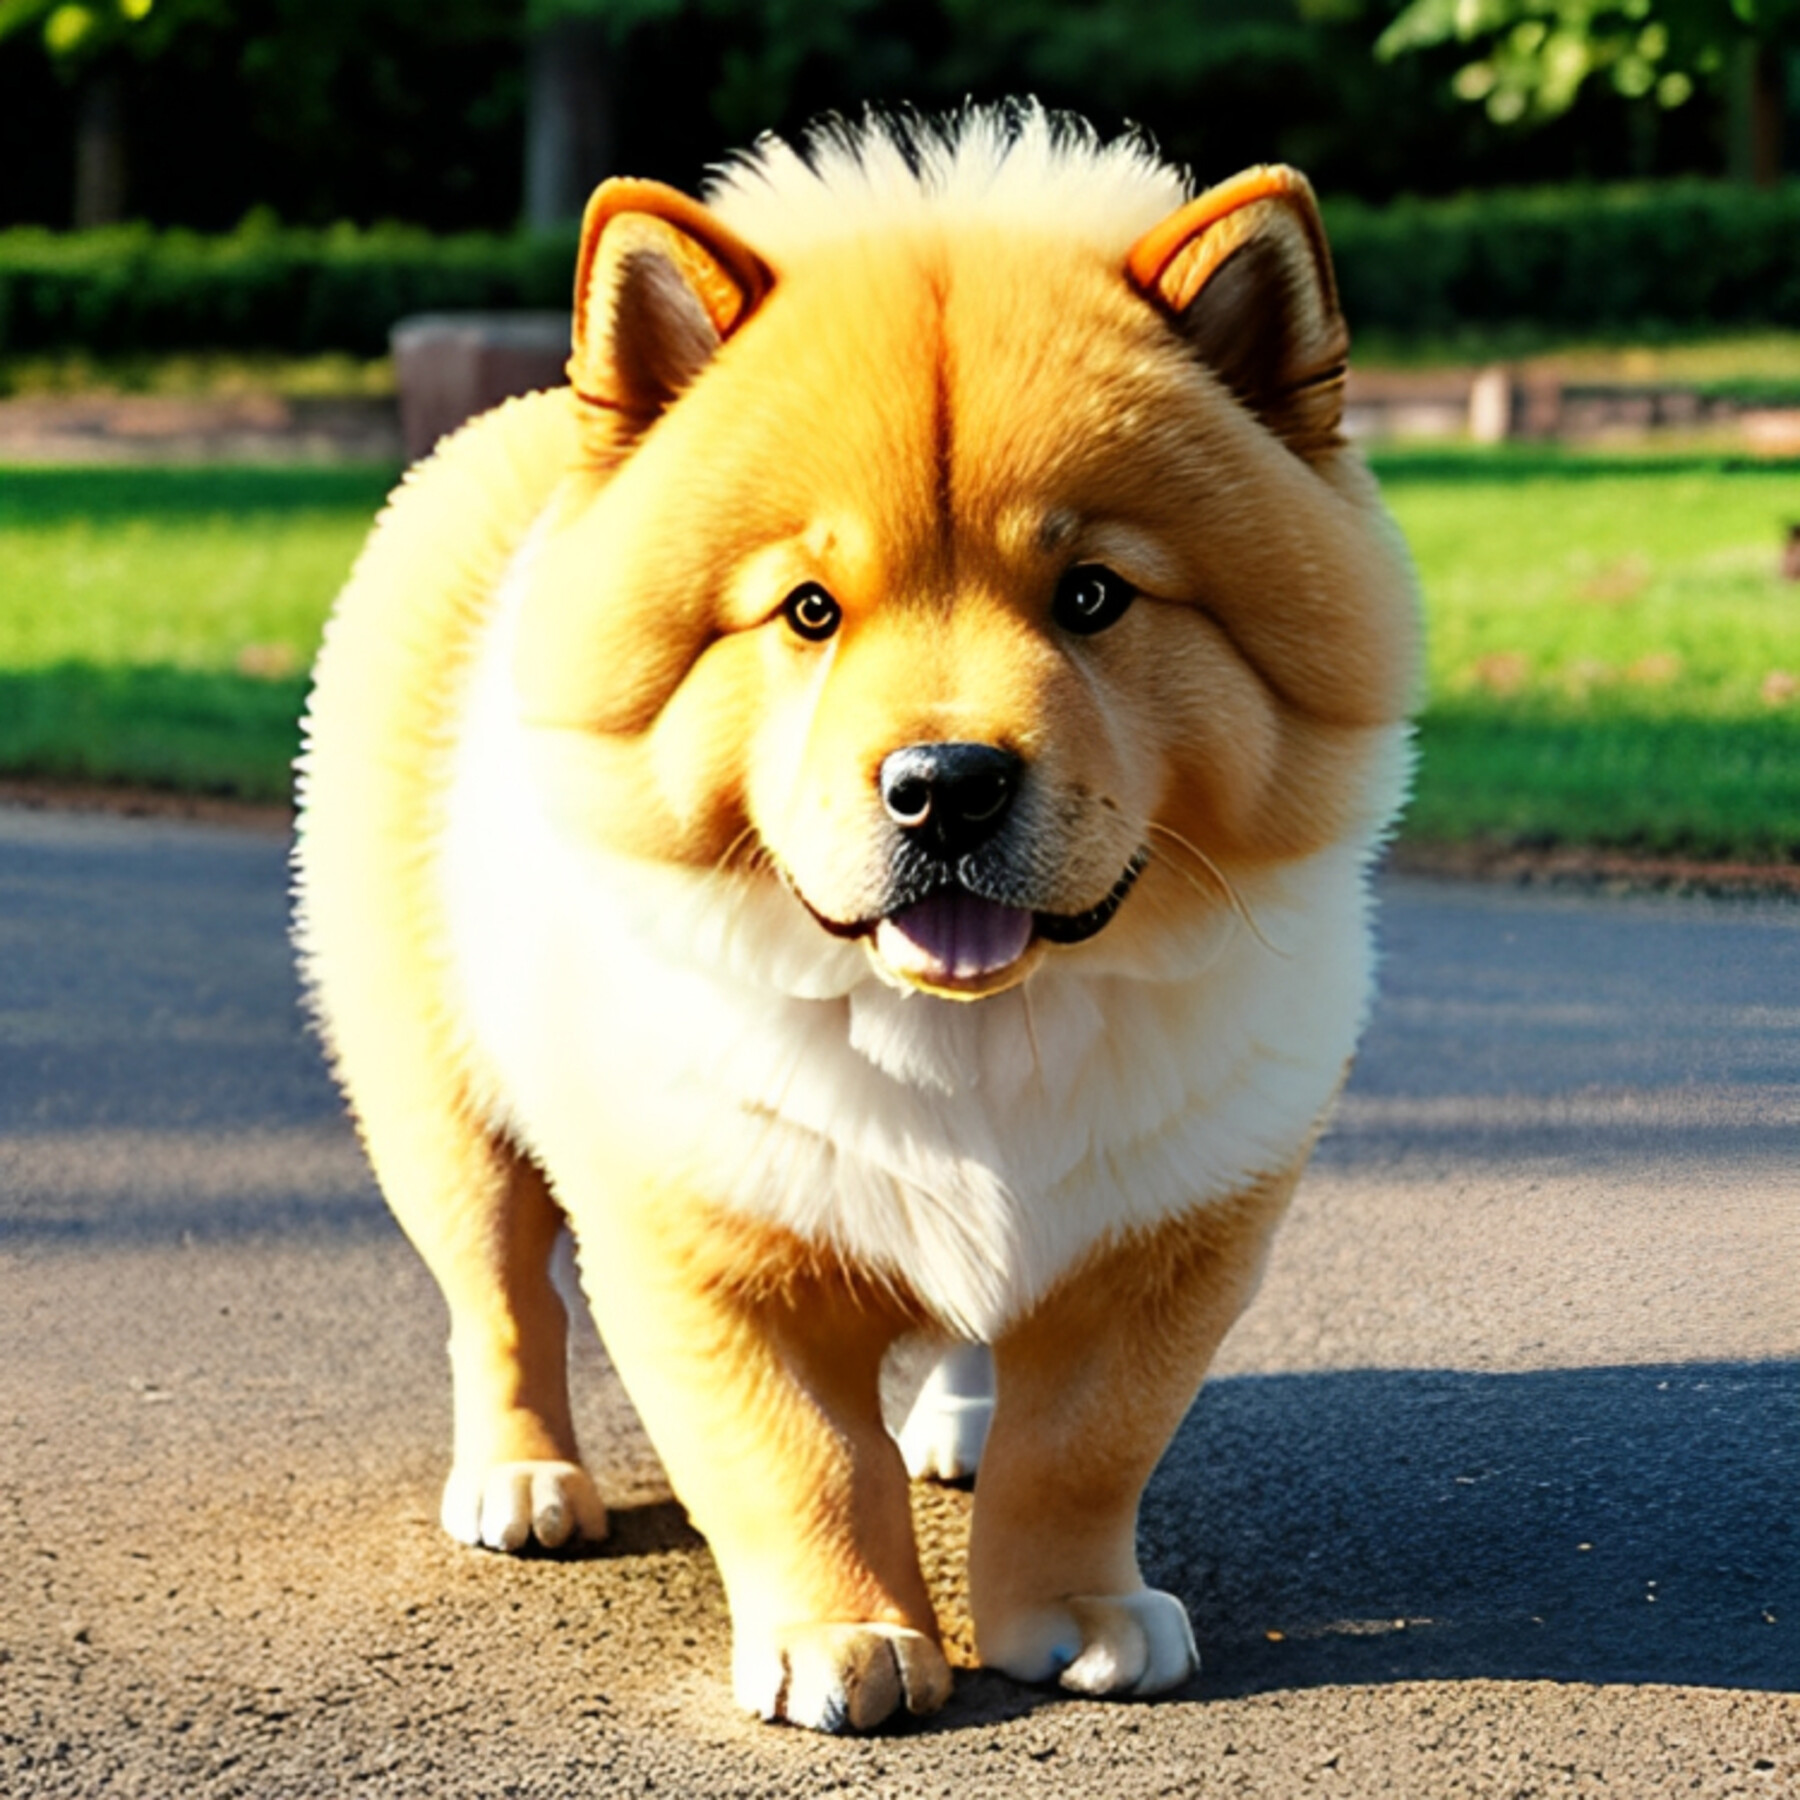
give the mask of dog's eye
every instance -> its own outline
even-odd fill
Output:
[[[1116,571],[1097,563],[1082,563],[1069,568],[1058,582],[1051,611],[1057,624],[1073,634],[1090,635],[1110,627],[1126,612],[1135,597],[1135,589]]]
[[[809,641],[821,641],[833,635],[841,622],[841,609],[833,597],[819,584],[809,582],[795,589],[787,598],[782,609],[784,617],[797,635]]]

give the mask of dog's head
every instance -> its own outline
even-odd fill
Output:
[[[1024,214],[913,202],[772,248],[749,244],[713,211],[656,184],[611,182],[594,197],[584,231],[571,379],[584,408],[585,466],[571,473],[534,557],[521,623],[519,687],[565,813],[612,845],[659,858],[760,870],[784,882],[826,933],[863,939],[886,978],[939,994],[973,998],[1017,984],[1044,958],[1117,930],[1164,931],[1224,903],[1228,874],[1376,830],[1398,796],[1372,793],[1375,741],[1405,714],[1415,676],[1414,599],[1403,551],[1339,431],[1346,338],[1318,216],[1307,184],[1287,169],[1253,170],[1115,241],[1058,230],[1054,167]]]

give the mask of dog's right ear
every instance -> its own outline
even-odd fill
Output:
[[[617,416],[633,437],[656,419],[763,300],[774,281],[763,259],[726,230],[702,204],[661,183],[613,178],[597,188],[586,209],[576,275],[570,381],[583,402]]]

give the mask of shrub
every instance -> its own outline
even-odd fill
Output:
[[[1460,325],[1523,326],[1584,335],[1800,324],[1800,182],[1769,191],[1690,181],[1630,187],[1498,191],[1446,201],[1403,200],[1381,208],[1343,202],[1326,206],[1347,314],[1359,329],[1442,334]]]
[[[65,235],[28,227],[0,233],[0,351],[13,353],[78,347],[102,354],[148,350],[277,348],[297,354],[334,349],[372,356],[386,350],[389,326],[406,314],[438,310],[566,307],[575,249],[573,235],[433,235],[416,228],[294,230],[252,220],[231,234],[213,236],[127,225]]]
[[[1383,206],[1337,201],[1326,206],[1347,311],[1356,329],[1397,334],[1443,334],[1464,325],[1583,335],[1800,325],[1800,182],[1767,191],[1689,181],[1631,187],[1495,191],[1449,200],[1403,200]],[[574,259],[574,234],[436,236],[409,226],[292,230],[255,217],[218,237],[126,225],[70,235],[23,227],[0,233],[0,353],[82,348],[99,354],[208,348],[381,354],[396,319],[421,311],[565,307]]]

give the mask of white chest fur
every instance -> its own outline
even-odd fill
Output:
[[[1266,944],[1222,910],[1177,980],[1095,968],[1081,950],[1054,953],[1024,987],[972,1005],[898,992],[877,979],[860,947],[831,938],[783,891],[768,883],[611,856],[561,838],[534,800],[526,736],[511,701],[511,596],[503,590],[473,666],[452,758],[440,871],[449,964],[473,1087],[492,1118],[540,1157],[579,1221],[583,1195],[622,1181],[669,1180],[903,1278],[952,1332],[989,1340],[1103,1235],[1155,1224],[1288,1164],[1332,1096],[1363,1019],[1371,973],[1360,843],[1335,849],[1244,891]]]

